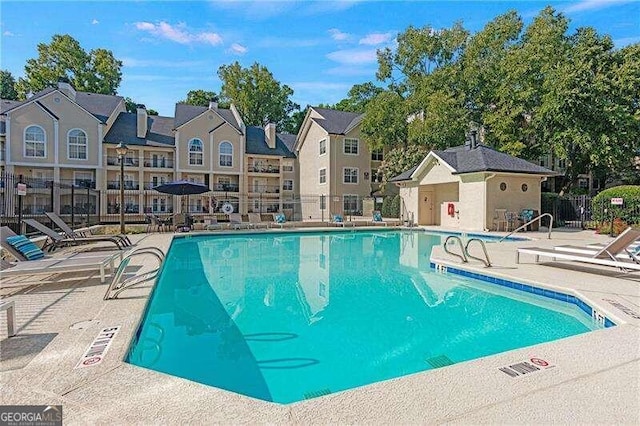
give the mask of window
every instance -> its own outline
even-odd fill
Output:
[[[74,185],[78,187],[85,188],[94,188],[94,182],[93,171],[74,171]]]
[[[344,140],[344,154],[354,155],[358,155],[358,139],[346,138]]]
[[[578,185],[579,187],[584,189],[588,189],[589,185],[589,183],[588,179],[584,178],[580,178],[578,181]]]
[[[561,169],[565,169],[566,167],[566,161],[565,159],[562,159],[558,160],[558,167]]]
[[[325,195],[321,195],[320,198],[320,209],[322,210],[326,210],[326,197]]]
[[[326,153],[326,144],[327,140],[325,139],[323,139],[319,141],[319,154],[322,155]]]
[[[374,161],[383,161],[383,151],[381,150],[373,150],[371,154],[371,160]]]
[[[382,180],[382,176],[378,174],[378,170],[375,169],[371,171],[371,179],[373,183],[380,183]]]
[[[233,167],[233,145],[229,142],[225,141],[219,144],[219,165],[223,167]]]
[[[24,157],[33,157],[42,158],[46,157],[46,146],[45,133],[43,129],[38,126],[34,125],[26,128],[24,136]]]
[[[357,214],[358,212],[358,196],[356,195],[344,195],[343,200],[343,209],[345,214]]]
[[[325,184],[326,182],[326,168],[323,168],[319,170],[319,183],[321,184]]]
[[[189,165],[203,165],[203,145],[201,139],[193,138],[189,143],[188,150],[189,148]]]
[[[283,172],[293,172],[294,168],[293,169],[293,164],[284,163],[282,168]]]
[[[358,172],[359,172],[358,168],[343,168],[343,183],[357,184],[358,182]]]
[[[79,129],[73,129],[68,132],[67,139],[67,153],[68,159],[87,160],[87,135],[83,130]]]
[[[293,180],[284,180],[283,183],[283,190],[287,190],[292,191],[293,189]]]

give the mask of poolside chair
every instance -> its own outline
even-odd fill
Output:
[[[538,248],[534,247],[530,248],[518,248],[516,255],[516,263],[519,263],[519,259],[520,253],[534,254],[537,263],[540,257],[549,257],[554,259],[568,260],[607,266],[613,266],[619,268],[625,272],[632,271],[640,271],[640,262],[636,262],[638,256],[628,250],[628,247],[640,238],[640,231],[628,228],[616,238],[600,249],[592,250],[582,247],[577,247],[571,251],[566,249],[572,246],[559,246],[552,249]],[[627,251],[630,256],[629,261],[619,256],[623,251]]]
[[[2,277],[37,275],[47,274],[49,275],[61,273],[91,271],[99,271],[101,282],[105,282],[107,268],[113,271],[117,259],[122,260],[122,251],[98,252],[75,252],[70,255],[62,257],[55,257],[42,254],[38,260],[28,260],[24,253],[11,244],[12,237],[26,237],[15,234],[10,228],[3,226],[0,230],[0,246],[14,257],[18,263],[14,263],[3,260],[0,265]],[[22,244],[20,249],[24,250],[26,245]],[[35,249],[27,247],[31,251]]]
[[[502,224],[504,227],[505,232],[506,231],[508,223],[506,216],[507,210],[505,209],[495,209],[494,217],[493,219],[493,223],[496,229],[496,231],[500,231],[500,228]]]
[[[176,231],[187,232],[191,230],[193,222],[192,218],[188,214],[184,213],[176,213],[173,217],[173,223]]]
[[[217,216],[213,215],[214,216],[209,216],[204,219],[205,227],[206,230],[216,230],[221,229],[221,224],[217,221]]]
[[[275,226],[279,226],[281,229],[288,225],[285,214],[283,213],[274,213],[273,216],[273,221],[271,224]]]
[[[265,229],[270,227],[268,222],[263,222],[262,219],[261,214],[257,213],[248,213],[248,217],[249,223],[253,228],[264,227]]]
[[[345,222],[343,216],[339,214],[334,214],[331,219],[330,224],[333,224],[337,226],[343,226],[341,227],[350,226],[355,226],[355,222]]]
[[[65,221],[56,214],[52,212],[45,212],[45,215],[55,223],[62,231],[67,237],[72,238],[95,238],[93,237],[101,238],[101,236],[95,236],[92,234],[87,235],[83,232],[78,231],[74,231]],[[122,247],[127,247],[133,245],[126,235],[110,235],[108,236],[119,240]]]
[[[385,228],[388,224],[387,222],[383,220],[382,216],[380,211],[375,210],[375,211],[372,212],[372,219],[371,224],[374,225],[381,224],[385,226]]]
[[[230,226],[234,229],[250,228],[253,226],[249,223],[243,221],[242,216],[240,213],[232,213],[228,215]]]
[[[124,248],[120,239],[109,236],[75,237],[77,238],[64,237],[52,229],[34,219],[25,219],[22,221],[47,236],[48,238],[43,247],[43,251],[46,247],[50,252],[62,246],[77,245],[87,243],[102,241],[113,243],[120,249]]]
[[[640,253],[640,230],[635,230],[629,227],[613,240],[604,244],[598,244],[583,246],[577,246],[565,245],[553,247],[555,250],[572,253],[597,256],[600,258],[606,258],[627,260],[636,258]]]

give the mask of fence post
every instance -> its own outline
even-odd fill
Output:
[[[18,234],[24,234],[23,229],[22,219],[23,211],[23,196],[19,195],[17,195],[18,197]],[[23,182],[23,175],[21,174],[19,175],[18,184],[24,183]],[[17,190],[16,193],[17,194]]]
[[[54,207],[54,183],[55,182],[51,181],[47,183],[50,187],[50,208],[52,212],[55,212]]]
[[[86,184],[87,188],[87,194],[86,213],[86,224],[89,225],[89,224],[90,216],[89,218],[90,213],[89,209],[90,205],[90,185],[88,184]]]
[[[75,228],[75,193],[74,188],[75,190],[75,185],[73,182],[71,185],[71,225],[72,229]]]

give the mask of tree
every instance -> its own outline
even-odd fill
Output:
[[[371,82],[366,82],[366,83],[354,85],[348,92],[348,97],[335,104],[334,109],[349,112],[361,113],[365,111],[367,104],[379,94],[383,92],[383,88],[377,86]]]
[[[7,100],[17,100],[18,96],[17,92],[15,88],[16,82],[12,74],[7,70],[0,70],[0,98]]]
[[[50,44],[40,43],[37,47],[39,57],[27,60],[25,67],[25,78],[20,78],[17,85],[18,92],[21,97],[25,97],[29,91],[36,92],[50,86],[55,86],[60,78],[67,78],[77,90],[97,93],[114,95],[121,81],[122,75],[121,70],[122,62],[116,59],[110,50],[102,49],[94,49],[88,53],[80,46],[79,42],[69,35],[54,35]]]
[[[136,113],[137,111],[137,107],[138,103],[134,101],[130,98],[129,97],[125,97],[125,107],[128,113]],[[147,114],[150,115],[158,115],[158,112],[152,109],[147,109]]]
[[[374,97],[367,105],[364,117],[361,122],[360,130],[366,142],[371,150],[377,150],[407,145],[407,113],[405,101],[401,95],[391,90],[386,90]]]
[[[288,86],[277,81],[269,70],[256,62],[248,68],[243,68],[237,61],[230,65],[224,65],[219,68],[218,75],[222,81],[221,94],[221,101],[234,103],[247,125],[263,126],[269,123],[275,123],[277,127],[284,127],[290,118],[290,114],[300,107],[289,99],[293,94],[293,90]]]
[[[198,106],[209,107],[209,102],[213,99],[219,99],[218,95],[212,91],[208,91],[200,89],[189,91],[185,100],[181,101],[181,103]],[[229,108],[229,103],[225,102],[223,103],[219,102],[219,107],[224,108]]]
[[[306,115],[310,106],[308,104],[304,109],[300,110],[294,111],[289,118],[285,123],[282,129],[283,132],[292,134],[296,134],[298,133]]]
[[[390,179],[413,167],[418,165],[425,157],[429,151],[427,147],[420,145],[410,145],[406,147],[397,147],[384,154],[384,159],[377,171],[382,179],[382,187],[386,186]]]

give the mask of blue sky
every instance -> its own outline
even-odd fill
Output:
[[[557,2],[529,1],[412,1],[337,1],[333,2],[285,1],[134,1],[86,2],[64,1],[35,2],[3,0],[0,6],[1,53],[0,67],[11,71],[16,78],[23,75],[26,60],[37,56],[36,44],[50,41],[53,34],[69,34],[78,40],[84,49],[108,48],[124,63],[119,93],[158,111],[163,115],[173,116],[175,102],[184,99],[191,88],[219,91],[220,83],[216,73],[219,66],[238,60],[245,67],[256,61],[268,67],[277,80],[294,88],[293,100],[303,107],[308,104],[334,103],[344,98],[352,84],[375,80],[376,63],[375,52],[378,47],[393,46],[395,36],[409,26],[449,27],[458,19],[472,32],[479,30],[493,17],[515,8],[527,23],[548,3],[571,18],[571,30],[583,26],[593,26],[601,33],[610,34],[618,47],[640,41],[640,2],[625,0],[588,0]]]

